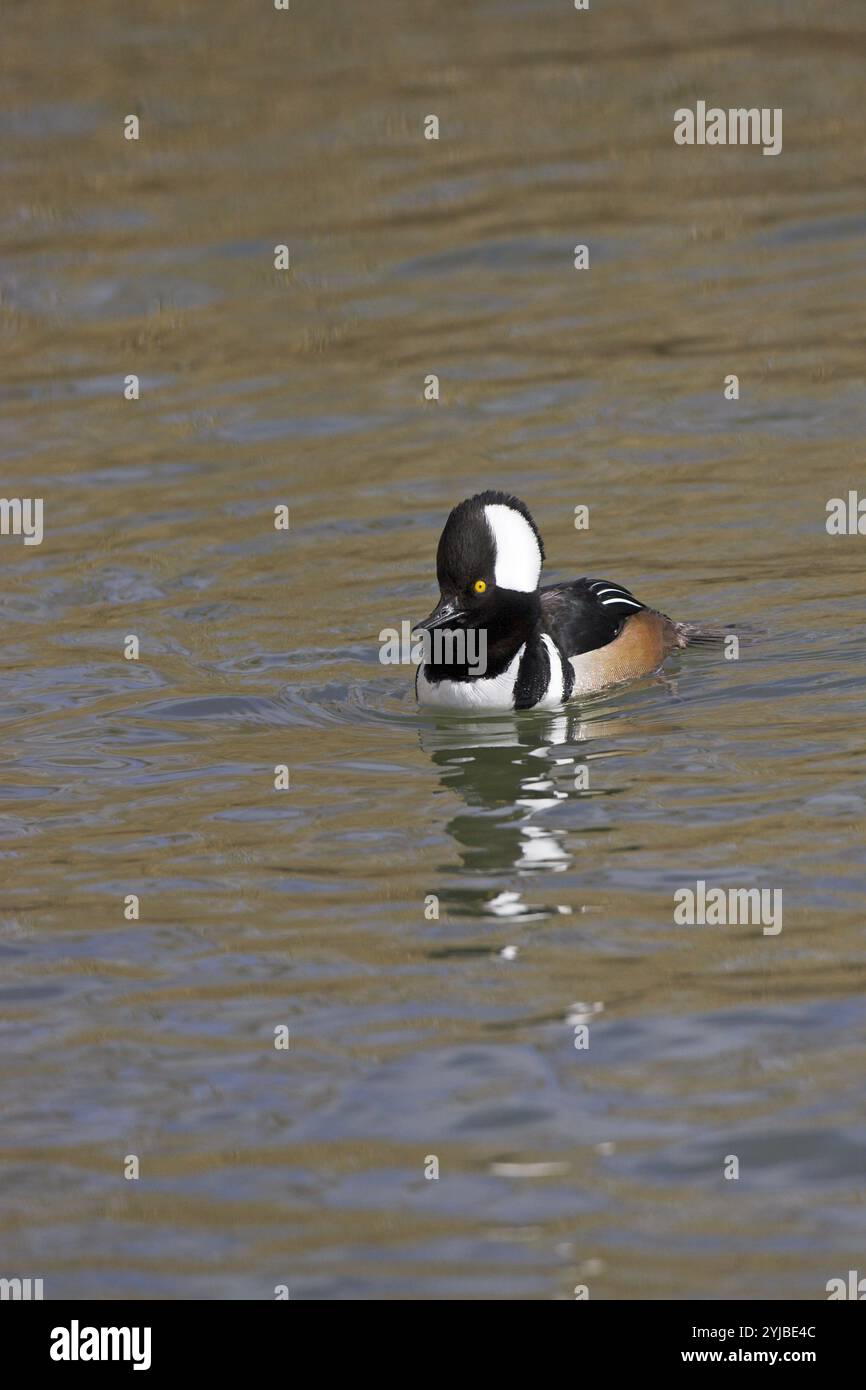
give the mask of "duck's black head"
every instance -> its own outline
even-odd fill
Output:
[[[440,601],[428,618],[416,626],[420,629],[472,627],[486,629],[488,647],[517,647],[525,641],[539,615],[538,588],[544,556],[542,539],[525,503],[503,492],[486,491],[462,502],[451,511],[440,538],[437,553],[437,576],[440,587]]]

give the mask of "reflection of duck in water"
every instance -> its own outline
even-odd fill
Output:
[[[546,823],[545,813],[571,798],[589,794],[589,762],[585,748],[587,739],[604,734],[606,726],[593,723],[592,729],[577,715],[563,712],[542,718],[534,716],[444,722],[421,730],[422,745],[441,772],[441,783],[464,799],[468,808],[454,816],[447,827],[460,849],[463,869],[472,871],[471,880],[443,893],[443,897],[463,913],[503,916],[536,915],[513,890],[502,891],[501,874],[540,875],[567,870],[573,859],[566,843],[567,831]]]
[[[451,511],[439,541],[436,560],[441,599],[431,615],[416,627],[441,639],[444,632],[456,638],[417,670],[416,693],[421,704],[455,709],[485,711],[557,708],[571,698],[655,671],[671,651],[693,643],[719,640],[691,624],[676,623],[638,601],[626,588],[605,580],[582,579],[538,588],[545,551],[537,527],[524,503],[506,493],[489,491],[465,500]]]

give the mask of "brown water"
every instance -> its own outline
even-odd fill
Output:
[[[827,1279],[865,1265],[864,538],[826,535],[825,502],[864,484],[863,71],[866,25],[861,3],[624,3],[575,12],[565,0],[294,2],[289,13],[212,1],[46,3],[4,13],[1,121],[2,495],[45,498],[44,544],[0,538],[4,579],[0,1276],[44,1277],[46,1297],[270,1298],[281,1283],[297,1298],[569,1298],[582,1282],[593,1297],[824,1297]],[[379,664],[377,633],[433,606],[435,541],[449,507],[484,485],[514,489],[537,514],[555,578],[590,573],[622,581],[678,619],[732,624],[745,637],[738,660],[689,651],[656,678],[555,715],[439,723],[415,709],[410,668]],[[696,102],[784,108],[784,152],[674,146],[673,109]],[[697,882],[783,891],[784,929],[674,925],[673,892]],[[291,271],[273,270],[275,244],[290,246]],[[122,399],[126,374],[141,376],[141,400]],[[142,117],[138,143],[121,135],[127,113]],[[440,375],[441,401],[422,399],[427,374]],[[590,270],[572,268],[576,243],[590,245]],[[291,790],[274,791],[274,765],[290,767]],[[290,532],[272,527],[279,502],[291,506]],[[441,118],[439,142],[421,137],[429,113]],[[724,400],[726,374],[740,376],[740,400]],[[590,531],[574,530],[576,505],[590,506]],[[139,662],[123,659],[126,635],[140,637]],[[122,1175],[127,1154],[140,1157],[140,1181]]]

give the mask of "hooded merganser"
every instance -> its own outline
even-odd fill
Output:
[[[524,503],[505,492],[486,491],[461,502],[448,516],[437,549],[437,576],[441,593],[436,609],[415,629],[426,631],[442,629],[465,634],[486,637],[486,663],[471,662],[454,644],[449,661],[431,660],[417,667],[415,692],[420,703],[444,708],[493,711],[554,708],[574,697],[656,671],[670,652],[694,642],[719,640],[694,625],[677,623],[640,602],[624,586],[601,579],[584,578],[538,588],[545,551],[537,526]]]

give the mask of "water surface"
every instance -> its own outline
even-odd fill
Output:
[[[825,502],[864,483],[863,12],[857,3],[625,3],[576,12],[563,0],[296,2],[287,14],[225,3],[92,0],[76,14],[50,0],[5,15],[0,110],[4,195],[0,228],[2,495],[45,498],[44,544],[2,537],[3,588],[0,1275],[44,1278],[46,1297],[270,1298],[280,1283],[296,1298],[564,1299],[583,1283],[593,1298],[813,1298],[864,1259],[864,538],[826,535]],[[658,676],[554,714],[443,721],[415,709],[411,670],[379,664],[377,633],[433,606],[435,540],[451,505],[488,485],[524,496],[545,534],[551,579],[587,573],[616,579],[676,618],[732,625],[744,638],[738,659],[687,651]],[[697,100],[784,108],[784,152],[675,147],[672,111]],[[782,890],[784,928],[675,926],[673,893],[694,883]],[[122,139],[127,113],[141,115],[141,140]],[[123,400],[126,374],[140,375],[141,400]],[[274,531],[276,504],[291,507],[290,531]],[[291,271],[272,268],[278,243],[290,246]],[[575,244],[590,246],[590,270],[573,269]],[[422,139],[427,114],[439,114],[440,141]],[[440,376],[441,401],[423,400],[428,374]],[[290,768],[290,791],[274,791],[275,765]],[[575,506],[590,506],[590,530],[574,530]],[[727,374],[740,376],[740,400],[723,398]]]

